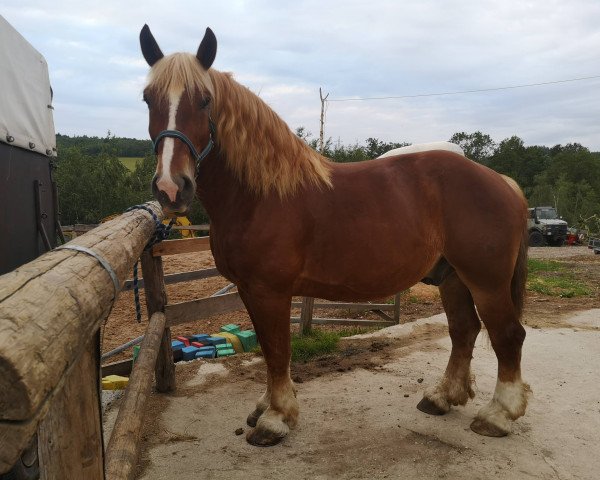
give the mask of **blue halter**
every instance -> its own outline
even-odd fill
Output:
[[[157,136],[154,141],[154,151],[157,155],[159,146],[161,140],[168,137],[178,139],[184,142],[187,146],[194,159],[196,167],[196,173],[197,173],[201,163],[208,155],[214,146],[215,142],[213,137],[216,137],[216,127],[209,114],[209,127],[210,131],[209,136],[209,141],[203,150],[199,154],[190,139],[183,133],[177,130],[162,130]]]

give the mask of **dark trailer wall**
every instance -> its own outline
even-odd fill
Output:
[[[58,222],[51,178],[51,163],[56,153],[56,145],[51,102],[51,92],[46,60],[0,15],[0,274],[10,271],[56,246],[56,226]]]

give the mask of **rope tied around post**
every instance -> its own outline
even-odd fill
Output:
[[[168,238],[172,228],[176,221],[176,217],[172,217],[168,225],[163,224],[158,218],[152,209],[151,209],[144,204],[140,204],[128,208],[125,212],[136,210],[143,210],[150,213],[155,223],[155,230],[154,234],[144,248],[144,250],[148,250],[157,244]],[[136,311],[136,318],[138,323],[141,323],[142,314],[141,313],[141,305],[139,297],[138,270],[139,258],[135,263],[133,269],[133,283],[134,299]]]

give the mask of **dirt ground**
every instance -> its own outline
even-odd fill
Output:
[[[526,416],[516,421],[512,435],[501,439],[479,437],[468,428],[477,410],[490,399],[495,385],[496,359],[485,335],[479,337],[473,360],[477,396],[467,406],[456,408],[443,417],[430,417],[415,409],[424,389],[443,374],[451,346],[437,288],[418,286],[402,298],[402,321],[407,323],[344,340],[339,353],[292,365],[292,376],[297,385],[301,412],[300,424],[279,446],[263,449],[249,446],[235,430],[248,428],[244,421],[264,387],[265,377],[263,359],[251,353],[209,362],[191,362],[177,365],[178,389],[174,395],[153,394],[146,414],[149,421],[144,432],[144,450],[138,472],[138,479],[188,478],[229,479],[267,479],[285,477],[290,479],[435,478],[486,478],[587,479],[598,478],[600,434],[600,257],[585,248],[531,248],[530,256],[540,258],[555,257],[565,262],[574,273],[596,287],[589,297],[561,298],[529,294],[523,321],[528,331],[523,353],[523,375],[534,390]],[[105,329],[104,351],[144,332],[133,320],[133,305],[128,293],[122,295]],[[168,287],[170,302],[210,295],[228,282],[219,278],[188,285]],[[238,323],[250,327],[246,313],[236,313],[183,328],[179,333],[217,331],[221,324]],[[198,268],[180,256],[176,262],[165,261],[166,272]],[[107,430],[115,419],[115,407],[106,416]],[[200,260],[207,266],[212,262],[208,254]]]

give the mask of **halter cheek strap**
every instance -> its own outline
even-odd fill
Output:
[[[183,133],[177,130],[162,130],[157,136],[154,141],[154,151],[157,155],[159,146],[161,140],[168,137],[178,139],[184,142],[190,151],[195,162],[196,168],[196,174],[203,159],[206,158],[211,151],[215,144],[214,139],[216,135],[216,127],[209,115],[209,129],[210,129],[208,142],[204,149],[199,154],[190,139]]]

